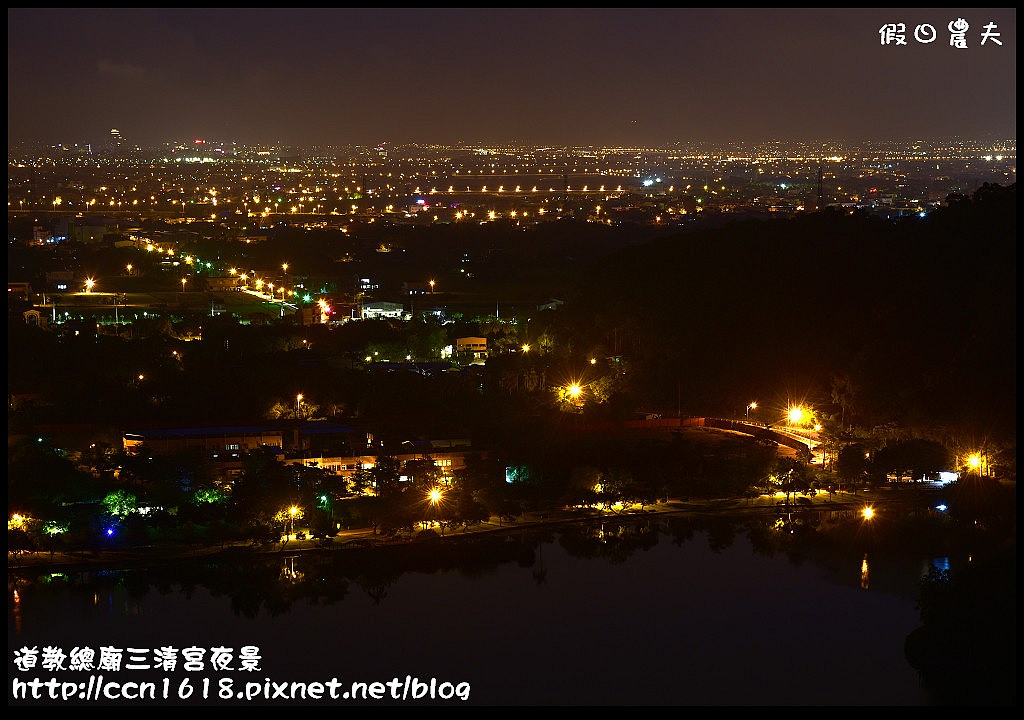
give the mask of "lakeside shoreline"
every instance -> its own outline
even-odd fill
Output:
[[[514,533],[527,530],[604,521],[708,514],[719,515],[761,515],[785,512],[775,497],[762,496],[754,500],[736,499],[712,499],[697,501],[674,499],[637,509],[619,511],[592,509],[586,511],[561,509],[526,513],[520,520],[509,523],[486,522],[446,534],[422,535],[425,530],[415,531],[410,535],[387,536],[376,534],[368,527],[341,531],[325,543],[316,539],[291,540],[269,546],[237,541],[228,544],[180,546],[156,546],[97,551],[81,550],[50,553],[46,551],[8,552],[8,575],[38,571],[120,569],[224,559],[234,557],[259,557],[314,553],[350,552],[443,542]],[[837,499],[812,500],[810,505],[790,506],[790,512],[856,509],[869,504],[887,505],[915,503],[922,500],[922,493],[935,492],[930,488],[889,489],[861,494],[836,493]]]

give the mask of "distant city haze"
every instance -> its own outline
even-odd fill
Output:
[[[698,141],[962,137],[1016,138],[1015,9],[954,9],[616,10],[334,9],[326,10],[9,9],[8,14],[8,141],[109,144],[115,127],[125,146],[153,144],[169,139],[214,137],[226,141],[301,145],[394,142],[646,145]],[[949,23],[966,20],[965,47],[952,46]],[[884,26],[903,23],[902,42],[885,43]],[[927,44],[914,37],[922,24],[935,28],[935,40]]]

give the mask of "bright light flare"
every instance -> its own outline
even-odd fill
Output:
[[[869,506],[862,509],[861,514],[865,520],[870,520],[874,517],[875,513],[874,509]]]
[[[431,504],[437,504],[442,499],[443,495],[439,488],[432,488],[428,494],[428,498]]]

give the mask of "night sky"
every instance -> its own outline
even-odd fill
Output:
[[[830,10],[409,10],[287,10],[17,9],[8,11],[9,140],[104,143],[115,126],[130,144],[192,137],[298,144],[513,141],[544,144],[651,144],[681,141],[908,138],[959,135],[972,138],[1015,138],[1015,10],[955,9]],[[879,28],[888,23],[906,23],[906,46],[881,46]],[[950,47],[947,24],[960,16],[969,22],[966,50]],[[939,33],[933,44],[920,44],[912,37],[915,26],[929,22]],[[980,44],[984,24],[995,22],[1003,45]]]

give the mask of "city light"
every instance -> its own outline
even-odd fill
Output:
[[[803,421],[805,414],[805,410],[800,406],[791,406],[787,412],[787,417],[791,425],[798,425]]]
[[[432,488],[428,493],[428,498],[431,504],[435,505],[441,501],[443,495],[440,489],[436,488]]]
[[[875,513],[874,509],[869,506],[864,508],[863,507],[861,514],[865,520],[870,520],[874,517]]]

